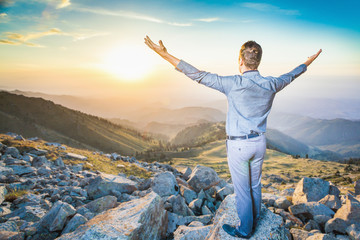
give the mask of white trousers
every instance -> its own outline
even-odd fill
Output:
[[[232,140],[227,139],[226,143],[228,164],[236,196],[236,205],[237,211],[240,221],[236,229],[242,234],[247,235],[251,233],[253,225],[259,219],[261,207],[261,186],[262,166],[266,150],[266,139],[264,134],[257,137],[248,139]]]

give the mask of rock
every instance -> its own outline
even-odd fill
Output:
[[[349,235],[351,240],[359,240],[360,238],[360,225],[359,223],[357,224],[353,224],[349,226],[346,230],[347,234]]]
[[[325,225],[325,232],[327,233],[338,232],[344,234],[346,234],[346,229],[348,226],[346,222],[342,219],[338,218],[333,218],[329,220],[328,220]]]
[[[40,175],[49,175],[51,173],[51,169],[47,166],[43,167],[42,167],[38,169],[37,173]]]
[[[354,185],[355,189],[355,195],[360,195],[360,179],[356,180],[358,181],[355,181]]]
[[[92,201],[87,204],[82,207],[84,207],[88,208],[90,211],[96,214],[100,213],[104,211],[115,207],[117,202],[117,198],[114,196],[113,196],[107,195],[109,196],[105,196]]]
[[[35,172],[37,170],[34,167],[18,165],[9,165],[7,166],[13,170],[13,174],[21,176],[22,175]]]
[[[278,195],[276,195],[269,193],[262,193],[262,204],[263,202],[266,206],[271,207],[275,206],[274,205],[276,200],[280,198]]]
[[[295,189],[292,199],[293,204],[305,203],[307,202],[318,201],[324,197],[329,193],[330,186],[329,182],[319,178],[311,178],[305,177],[300,180]]]
[[[325,196],[325,197],[318,201],[318,202],[323,204],[335,211],[341,207],[341,202],[340,198],[335,195],[329,195],[331,194]]]
[[[25,234],[21,232],[16,232],[4,231],[0,231],[0,239],[13,240],[21,240],[25,239]]]
[[[203,189],[205,190],[219,183],[220,179],[214,169],[207,167],[199,165],[197,165],[194,169],[189,177],[188,184],[192,187],[194,191],[199,192]]]
[[[345,203],[340,209],[338,209],[334,217],[335,218],[339,218],[344,219],[348,226],[352,224],[358,224],[360,221],[360,205],[359,201],[348,196],[347,197]]]
[[[4,155],[9,155],[14,158],[20,159],[21,157],[20,153],[17,148],[13,147],[7,147],[6,151],[5,151]]]
[[[2,231],[19,232],[20,230],[15,221],[8,221],[4,223],[0,223],[0,232]]]
[[[338,239],[328,234],[316,233],[318,234],[314,234],[314,235],[307,238],[306,240],[336,240]]]
[[[189,204],[189,208],[195,213],[199,213],[200,212],[203,201],[203,200],[198,198],[194,200]]]
[[[187,226],[192,227],[201,227],[205,225],[201,222],[197,221],[194,221],[192,222]]]
[[[205,239],[211,228],[211,225],[207,225],[209,226],[192,227],[184,226],[179,226],[175,232],[174,233],[174,240],[196,240]]]
[[[178,193],[179,187],[176,180],[175,176],[170,172],[163,172],[155,175],[151,186],[152,190],[162,197],[165,196],[174,195]]]
[[[292,196],[295,190],[294,188],[287,188],[289,189],[285,189],[280,192],[280,195],[283,196]]]
[[[172,206],[172,212],[183,216],[193,216],[194,214],[185,203],[185,199],[180,195],[174,196],[176,195],[171,195],[167,200]]]
[[[65,157],[71,159],[86,161],[87,159],[88,158],[84,156],[79,154],[73,153],[67,153]]]
[[[8,214],[3,216],[6,220],[7,219],[14,217],[19,217],[19,218],[29,222],[36,222],[38,221],[45,215],[46,211],[39,206],[26,206],[15,210]]]
[[[136,190],[137,190],[136,184],[135,182],[123,177],[114,175],[101,173],[99,177],[96,178],[91,180],[88,185],[87,188],[88,195],[90,199],[94,199],[108,195],[113,195],[111,191],[116,191],[122,193],[130,193],[130,194]]]
[[[69,233],[74,231],[81,225],[87,222],[89,220],[83,216],[82,215],[77,213],[78,214],[75,214],[67,224],[62,233],[63,234]]]
[[[333,195],[339,198],[340,192],[340,191],[334,184],[330,182],[329,194],[332,195]]]
[[[48,166],[49,168],[50,164],[50,163],[45,156],[38,156],[34,158],[31,164],[34,167],[36,167],[39,168],[37,167]]]
[[[194,221],[197,221],[202,223],[205,225],[207,225],[211,220],[213,216],[213,215],[192,216],[181,216],[177,214],[169,212],[168,213],[168,220],[167,233],[170,234],[174,232],[177,228],[178,226],[182,225],[186,225]]]
[[[289,221],[292,222],[288,224],[294,225],[294,224],[299,225],[297,226],[302,227],[304,225],[302,221],[298,218],[282,209],[278,209],[277,208],[276,213],[283,217],[283,218],[285,221]],[[291,223],[295,223],[293,224]]]
[[[295,228],[291,228],[293,229],[290,229],[290,232],[292,236],[293,240],[305,240],[309,237],[314,235],[314,234],[307,231]]]
[[[313,219],[315,215],[324,215],[328,216],[333,217],[335,213],[331,209],[324,205],[320,203],[316,202],[306,202],[308,203],[303,203],[290,206],[289,208],[289,212],[294,215],[300,215],[300,214],[306,217],[306,218]]]
[[[65,165],[61,157],[59,157],[54,161],[54,165],[60,167],[64,167]]]
[[[226,196],[227,196],[234,193],[234,188],[232,184],[227,184],[226,186],[222,188],[218,191],[217,192],[217,196],[222,200],[224,200]]]
[[[0,176],[8,176],[14,174],[14,172],[12,168],[0,166]]]
[[[149,194],[142,198],[122,203],[118,207],[111,209],[96,216],[83,225],[79,226],[75,231],[61,236],[57,240],[68,240],[72,239],[85,240],[112,239],[112,240],[129,239],[160,239],[165,238],[166,228],[167,214],[163,207],[162,199],[154,192],[150,192]]]
[[[72,206],[67,203],[61,201],[57,201],[50,210],[40,221],[40,225],[48,230],[52,232],[55,231],[61,231],[63,228],[67,219],[72,216],[76,213],[76,210]]]
[[[46,142],[45,145],[47,146],[51,146],[60,147],[63,146],[59,143],[55,142]]]
[[[188,204],[193,201],[193,200],[197,198],[197,193],[194,191],[182,185],[180,187],[180,191],[181,195],[185,198],[185,202]]]
[[[321,215],[316,215],[312,218],[323,228],[324,228],[327,221],[331,219],[331,216]]]
[[[212,214],[211,210],[205,205],[201,208],[201,212],[203,216],[204,215]]]
[[[289,206],[291,206],[291,202],[288,200],[286,199],[288,198],[280,197],[282,198],[277,198],[279,199],[275,200],[274,206],[277,208],[284,209],[284,210],[288,210]]]
[[[190,167],[186,167],[188,168],[182,170],[181,172],[183,177],[186,181],[188,180],[190,175],[191,175],[192,171]]]
[[[5,186],[0,186],[0,205],[5,199],[5,195],[7,194],[7,190]]]
[[[39,149],[35,148],[33,149],[28,153],[39,156],[47,154],[48,152],[47,150]]]
[[[314,230],[321,230],[319,224],[314,220],[309,220],[308,223],[305,224],[304,229],[305,230],[309,231]]]
[[[206,239],[213,240],[222,239],[220,240],[235,239],[229,235],[222,229],[222,225],[226,223],[227,224],[234,225],[238,224],[239,220],[237,214],[236,206],[235,201],[235,193],[227,196],[220,206],[213,220],[213,225]],[[264,204],[262,204],[261,209],[261,213],[256,229],[251,239],[258,240],[267,239],[270,235],[272,239],[278,239],[287,240],[288,238],[285,229],[283,225],[283,219],[266,208]]]

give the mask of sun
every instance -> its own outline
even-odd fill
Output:
[[[126,45],[117,47],[110,50],[105,56],[103,61],[102,68],[109,73],[122,80],[131,81],[138,80],[144,78],[150,71],[154,66],[154,62],[144,47],[137,46],[133,45]]]

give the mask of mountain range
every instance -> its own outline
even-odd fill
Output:
[[[158,141],[138,131],[115,124],[106,119],[76,111],[62,106],[41,98],[27,97],[2,91],[0,94],[0,132],[14,132],[21,133],[25,138],[37,136],[48,141],[60,142],[75,147],[84,148],[109,152],[119,152],[123,154],[132,155],[138,151],[143,151],[157,144]]]

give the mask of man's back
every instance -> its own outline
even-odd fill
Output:
[[[195,81],[224,93],[227,97],[228,101],[228,111],[226,125],[226,131],[227,135],[236,136],[240,136],[248,134],[252,131],[260,133],[266,132],[266,121],[271,109],[272,103],[276,93],[282,89],[302,73],[306,71],[306,65],[302,64],[290,72],[277,77],[262,77],[257,70],[246,71],[242,75],[222,76],[199,70],[181,59],[176,69],[182,72]]]

